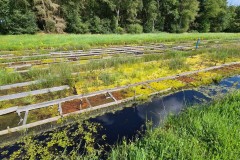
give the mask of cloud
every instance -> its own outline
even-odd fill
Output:
[[[228,3],[231,5],[240,5],[240,0],[228,0]]]

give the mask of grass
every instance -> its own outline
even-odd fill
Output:
[[[128,34],[122,35],[111,34],[107,35],[88,35],[64,34],[60,35],[56,34],[51,34],[21,35],[16,35],[0,36],[0,51],[12,51],[31,50],[34,52],[37,50],[43,50],[47,49],[58,50],[69,50],[84,49],[88,49],[92,47],[104,47],[110,45],[114,45],[137,44],[147,43],[168,42],[175,42],[197,40],[199,37],[203,40],[211,40],[215,39],[222,40],[235,39],[239,39],[240,34],[232,33],[187,33],[181,34],[159,33],[155,33],[153,34],[138,34],[132,35]]]
[[[121,160],[125,159],[138,160],[161,159],[240,159],[240,127],[239,129],[240,121],[239,117],[240,115],[240,109],[239,105],[240,101],[240,92],[233,94],[226,97],[221,100],[216,100],[214,103],[201,106],[196,106],[188,109],[176,116],[171,116],[165,121],[164,125],[153,130],[151,128],[143,139],[128,143],[126,142],[114,148],[110,154],[108,159],[115,160]]]

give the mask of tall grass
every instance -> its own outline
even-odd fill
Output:
[[[213,60],[220,61],[221,61],[225,62],[228,58],[232,59],[236,58],[240,58],[240,45],[238,44],[233,45],[235,44],[229,45],[228,43],[227,45],[222,45],[217,47],[219,48],[216,48],[212,49],[214,48],[208,50],[209,54],[207,56]]]
[[[164,159],[240,159],[240,119],[239,120],[240,113],[240,91],[221,100],[217,100],[211,104],[189,108],[177,116],[171,116],[165,121],[164,126],[157,128],[153,130],[149,130],[144,138],[135,142],[131,142],[129,143],[125,142],[113,149],[109,156],[109,159],[114,160],[130,159],[135,160]]]
[[[117,35],[113,34],[105,35],[86,35],[66,34],[62,35],[52,34],[22,35],[18,35],[16,36],[12,35],[4,36],[0,36],[0,50],[7,50],[11,51],[16,50],[27,50],[25,49],[32,50],[39,49],[41,50],[46,49],[63,50],[86,49],[97,46],[103,47],[107,45],[114,45],[137,44],[146,43],[167,42],[171,42],[169,41],[175,42],[192,40],[196,40],[200,38],[204,40],[221,39],[239,39],[240,34],[224,33],[187,33],[181,34],[159,33],[153,33],[151,34],[142,34],[128,35],[130,34],[122,35]]]
[[[189,67],[189,66],[186,62],[186,57],[181,54],[177,54],[171,58],[168,62],[168,65],[171,70],[174,70],[187,69],[188,71]]]
[[[0,68],[0,85],[15,83],[21,81],[22,81],[23,78],[22,77],[19,73],[9,73],[5,70],[1,70]]]

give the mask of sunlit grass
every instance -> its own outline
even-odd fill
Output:
[[[62,50],[88,49],[95,46],[104,47],[110,45],[114,45],[137,44],[145,43],[168,42],[174,42],[196,40],[200,38],[203,40],[209,40],[216,39],[220,40],[231,39],[239,39],[240,34],[224,33],[187,33],[181,34],[159,33],[150,34],[142,34],[128,35],[130,34],[122,35],[117,35],[113,34],[105,35],[93,35],[85,34],[87,35],[65,34],[48,34],[26,35],[16,35],[0,36],[0,50],[12,50],[10,51],[19,50],[37,50],[35,49],[41,50],[45,49]]]

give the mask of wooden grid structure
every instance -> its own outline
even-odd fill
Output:
[[[240,62],[232,62],[234,63],[223,64],[223,65],[211,67],[204,69],[182,73],[174,76],[163,77],[158,79],[146,81],[120,87],[99,91],[96,92],[83,95],[77,95],[55,100],[45,102],[37,104],[30,105],[22,107],[14,107],[2,110],[0,110],[0,115],[4,115],[15,112],[19,114],[20,115],[21,113],[25,113],[25,115],[23,121],[23,126],[17,127],[11,130],[12,131],[17,131],[21,128],[27,128],[36,126],[54,121],[60,118],[59,117],[59,116],[45,120],[44,120],[29,124],[26,124],[29,111],[38,109],[43,108],[45,108],[56,105],[58,106],[58,110],[60,117],[69,115],[73,114],[86,112],[102,108],[108,107],[114,105],[120,104],[127,101],[135,99],[137,97],[133,97],[122,100],[118,100],[113,96],[112,92],[123,90],[128,88],[137,86],[142,85],[144,85],[151,89],[154,92],[150,95],[154,95],[160,93],[166,92],[171,90],[171,88],[158,92],[149,86],[149,83],[156,82],[160,82],[166,80],[172,80],[178,78],[178,77],[187,76],[193,75],[200,72],[205,72],[225,67],[227,68],[233,66],[231,65],[236,65],[240,64]],[[63,115],[62,108],[62,103],[77,99],[82,99],[84,98],[86,99],[89,106],[89,108],[81,110],[76,112]],[[88,98],[94,96],[100,95],[101,94],[108,94],[113,100],[113,102],[108,103],[101,105],[93,107],[89,101]],[[6,134],[9,132],[5,130],[6,131],[0,131],[0,135],[2,134]]]

